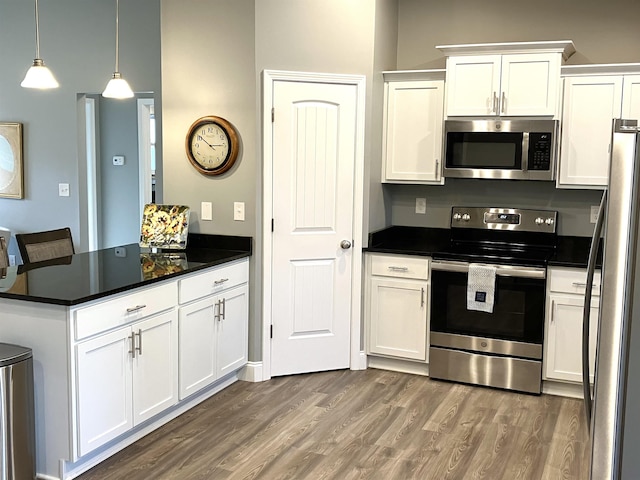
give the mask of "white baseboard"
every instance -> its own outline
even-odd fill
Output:
[[[583,389],[581,384],[577,384],[554,381],[547,380],[543,382],[542,393],[552,395],[582,399],[583,397]]]
[[[364,351],[360,351],[357,356],[355,363],[353,363],[350,367],[351,370],[363,370],[367,369],[367,356],[365,352]]]
[[[384,357],[372,356],[368,356],[368,364],[369,368],[374,368],[394,371],[425,376],[428,376],[429,372],[428,364],[421,362]]]
[[[260,382],[264,380],[263,373],[263,362],[248,362],[243,369],[238,372],[238,378],[243,381],[252,382]]]

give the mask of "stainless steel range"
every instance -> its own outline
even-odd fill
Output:
[[[433,256],[430,334],[429,375],[434,378],[502,388],[539,394],[541,390],[545,300],[546,264],[555,250],[557,215],[555,211],[502,208],[453,207],[451,214],[451,242],[449,248]]]

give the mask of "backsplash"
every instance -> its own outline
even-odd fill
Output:
[[[558,211],[558,235],[591,236],[594,225],[590,223],[590,210],[592,205],[599,205],[602,195],[602,190],[580,190],[556,189],[555,182],[490,180],[480,179],[447,179],[444,186],[407,185],[387,184],[383,186],[387,200],[391,206],[390,225],[423,226],[441,228],[448,228],[452,206],[480,206],[549,209]],[[426,199],[426,214],[415,214],[416,197]]]

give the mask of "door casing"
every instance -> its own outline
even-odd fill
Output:
[[[270,333],[272,305],[271,293],[273,284],[271,259],[272,245],[271,223],[273,216],[273,159],[272,126],[271,113],[274,83],[280,81],[355,85],[357,90],[356,149],[354,171],[354,200],[352,262],[351,309],[351,326],[350,369],[355,370],[366,369],[366,356],[361,348],[362,245],[361,244],[363,223],[364,167],[365,90],[366,86],[365,76],[359,75],[316,73],[269,70],[263,70],[263,190],[262,203],[263,207],[262,256],[262,372],[253,378],[264,380],[271,379],[271,340]]]

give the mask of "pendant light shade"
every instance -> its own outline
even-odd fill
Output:
[[[111,78],[102,94],[103,97],[121,99],[134,97],[133,92],[125,79],[124,79],[119,71],[119,0],[116,0],[116,36],[115,59],[115,70]]]
[[[32,65],[27,72],[24,79],[21,83],[21,86],[25,88],[46,89],[57,88],[59,84],[48,67],[45,66],[44,61],[40,58],[39,37],[39,23],[38,0],[35,0],[35,17],[36,51],[36,57],[34,60]]]

